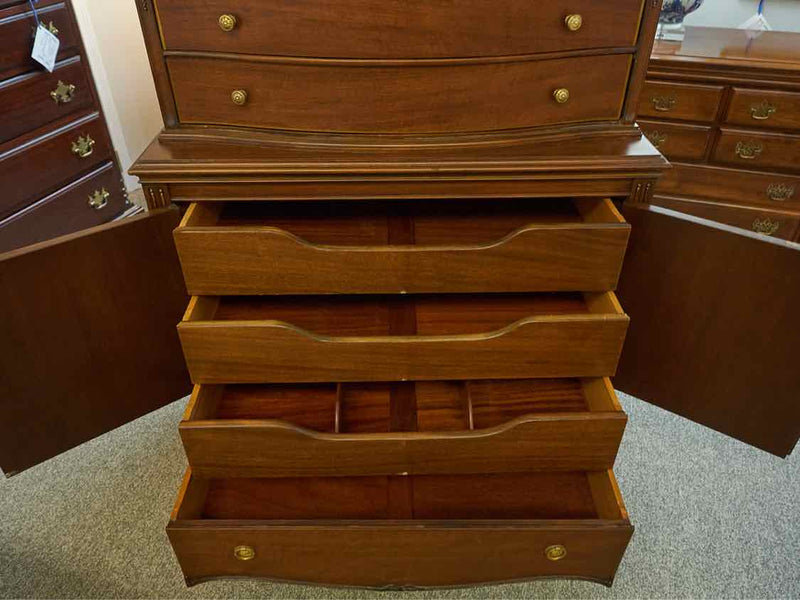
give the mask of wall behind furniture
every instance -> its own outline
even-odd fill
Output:
[[[136,0],[72,0],[91,67],[93,71],[101,103],[106,116],[114,147],[118,154],[128,190],[132,191],[140,187],[136,178],[127,175],[127,170],[154,137],[162,129],[163,124],[135,5]]]
[[[686,25],[725,27],[736,28],[756,13],[758,5],[758,0],[706,0],[702,7],[687,17]],[[800,32],[800,0],[766,0],[764,15],[774,30]]]

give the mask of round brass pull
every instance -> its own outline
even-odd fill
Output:
[[[220,28],[225,32],[229,32],[233,30],[237,25],[237,20],[235,16],[231,14],[224,14],[219,17],[218,22]]]
[[[71,144],[71,152],[81,159],[86,158],[93,153],[93,148],[96,142],[88,134],[85,136],[79,136],[79,138]]]
[[[231,98],[233,103],[238,106],[242,106],[246,104],[248,97],[248,93],[244,90],[234,90],[231,94]]]
[[[576,32],[581,29],[583,22],[582,15],[578,14],[570,14],[565,19],[565,25],[569,31]]]
[[[95,190],[95,192],[88,197],[88,203],[92,208],[96,210],[100,210],[104,208],[108,203],[110,197],[110,193],[104,188],[100,190]]]
[[[556,102],[560,104],[564,104],[568,102],[570,98],[570,93],[568,89],[564,88],[560,88],[553,91],[553,96]]]
[[[561,545],[553,545],[545,548],[545,555],[548,560],[553,561],[557,561],[561,560],[566,557],[567,553],[565,546]]]
[[[59,80],[56,88],[50,92],[51,98],[58,104],[63,104],[71,102],[73,98],[76,89],[75,85],[62,82],[64,81]]]
[[[253,547],[245,545],[241,545],[235,547],[233,551],[234,556],[237,560],[244,561],[248,561],[254,559],[256,555],[255,549]]]

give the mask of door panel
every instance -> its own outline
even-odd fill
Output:
[[[178,209],[166,209],[16,250],[0,255],[0,456],[0,466],[7,476],[21,471],[190,393],[190,385],[175,327],[188,301],[171,233],[179,221]]]
[[[617,294],[631,322],[615,382],[616,388],[774,454],[784,457],[791,452],[800,434],[800,287],[800,246],[658,207],[626,205],[622,212],[632,227],[630,244]]]

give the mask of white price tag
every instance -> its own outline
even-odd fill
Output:
[[[60,43],[59,38],[44,27],[39,25],[36,32],[32,53],[32,58],[44,66],[49,72],[53,71]]]

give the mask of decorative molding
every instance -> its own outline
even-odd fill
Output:
[[[171,197],[168,187],[159,185],[143,185],[144,196],[147,203],[148,209],[164,208],[169,206],[171,203]]]

